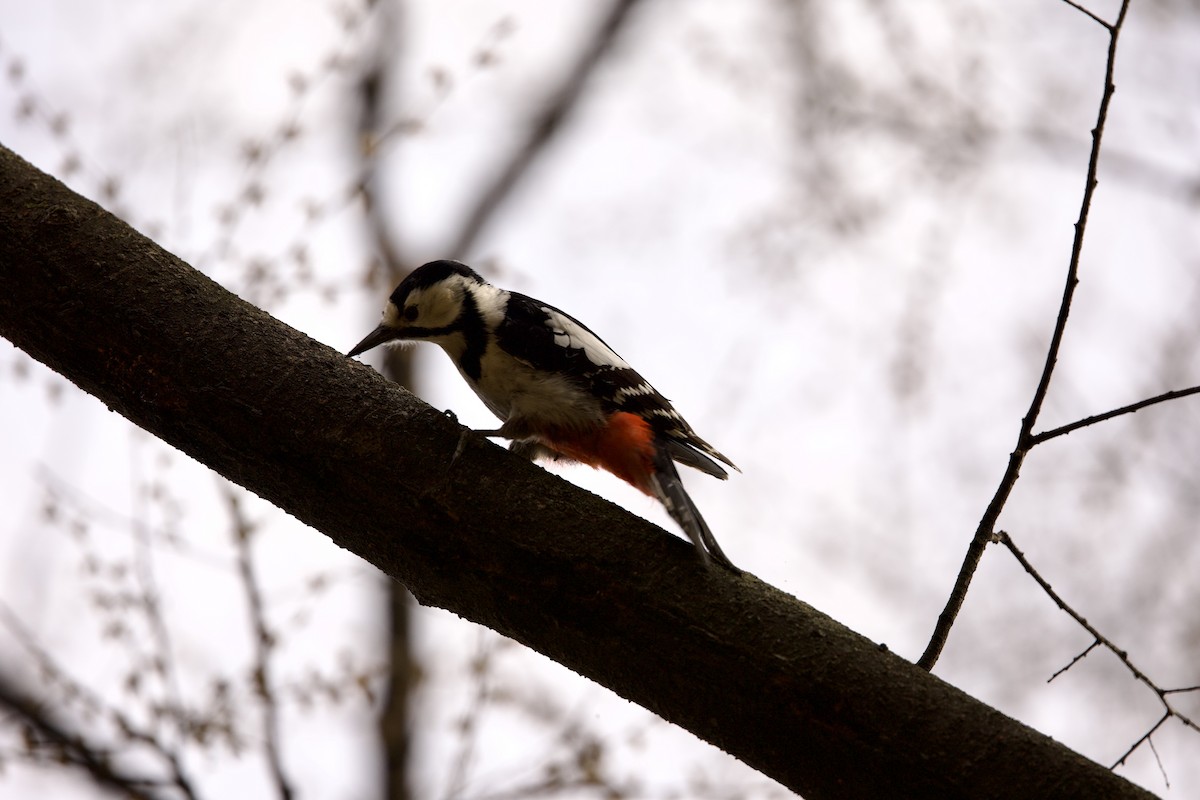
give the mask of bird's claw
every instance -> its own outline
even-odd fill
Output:
[[[460,438],[451,461],[452,465],[462,454],[465,450],[467,443],[471,438],[476,437],[484,439],[496,436],[507,436],[506,432],[501,429],[495,430],[475,430],[465,427],[460,436]]]
[[[474,431],[466,427],[462,432],[450,463],[453,466],[465,450],[469,438],[474,435]]]

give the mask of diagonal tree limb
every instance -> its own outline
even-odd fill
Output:
[[[756,578],[701,569],[689,544],[489,443],[474,442],[450,464],[462,428],[398,387],[239,299],[61,184],[0,147],[0,334],[153,434],[294,515],[407,585],[420,602],[446,608],[528,645],[727,751],[810,800],[828,798],[1149,797],[1142,789],[985,705]]]
[[[977,527],[948,600],[938,619],[928,644],[917,664],[930,671],[936,663],[948,639],[950,631],[966,598],[969,587],[987,546],[992,539],[998,520],[1019,477],[1020,469],[1027,454],[1035,444],[1033,430],[1047,394],[1063,338],[1078,277],[1085,231],[1095,189],[1103,135],[1109,107],[1115,88],[1113,81],[1118,40],[1128,10],[1129,0],[1123,0],[1115,24],[1102,23],[1110,34],[1103,90],[1098,111],[1096,124],[1091,133],[1092,143],[1081,207],[1077,221],[1062,299],[1041,376],[1028,409],[1021,423],[1016,446],[1010,455],[1005,472]],[[1083,12],[1100,22],[1092,12]],[[1076,4],[1066,0],[1071,5],[1080,9]]]

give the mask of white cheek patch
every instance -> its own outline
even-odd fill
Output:
[[[554,342],[558,345],[582,350],[590,361],[597,366],[605,366],[617,368],[628,368],[629,365],[592,333],[569,318],[549,307],[540,308],[548,317],[554,336]]]
[[[400,314],[399,310],[395,304],[389,300],[385,306],[382,316],[382,324],[390,328],[395,328],[399,326]]]
[[[405,318],[401,315],[405,309],[397,308],[390,303],[397,327],[440,328],[450,324],[457,318],[461,309],[461,301],[448,281],[431,287],[411,291],[405,299],[405,308],[418,310],[416,316],[411,318]]]

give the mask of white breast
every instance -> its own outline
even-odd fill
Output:
[[[603,417],[599,402],[593,396],[562,376],[537,370],[490,344],[481,361],[481,378],[477,383],[464,373],[463,377],[490,410],[502,420],[535,430],[549,428],[587,428],[602,423]]]

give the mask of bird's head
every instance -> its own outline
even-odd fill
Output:
[[[456,261],[440,260],[428,263],[416,269],[403,280],[391,295],[384,308],[380,324],[346,355],[353,357],[384,343],[393,342],[438,340],[450,336],[459,331],[467,293],[474,287],[487,286],[482,278],[467,266]]]

